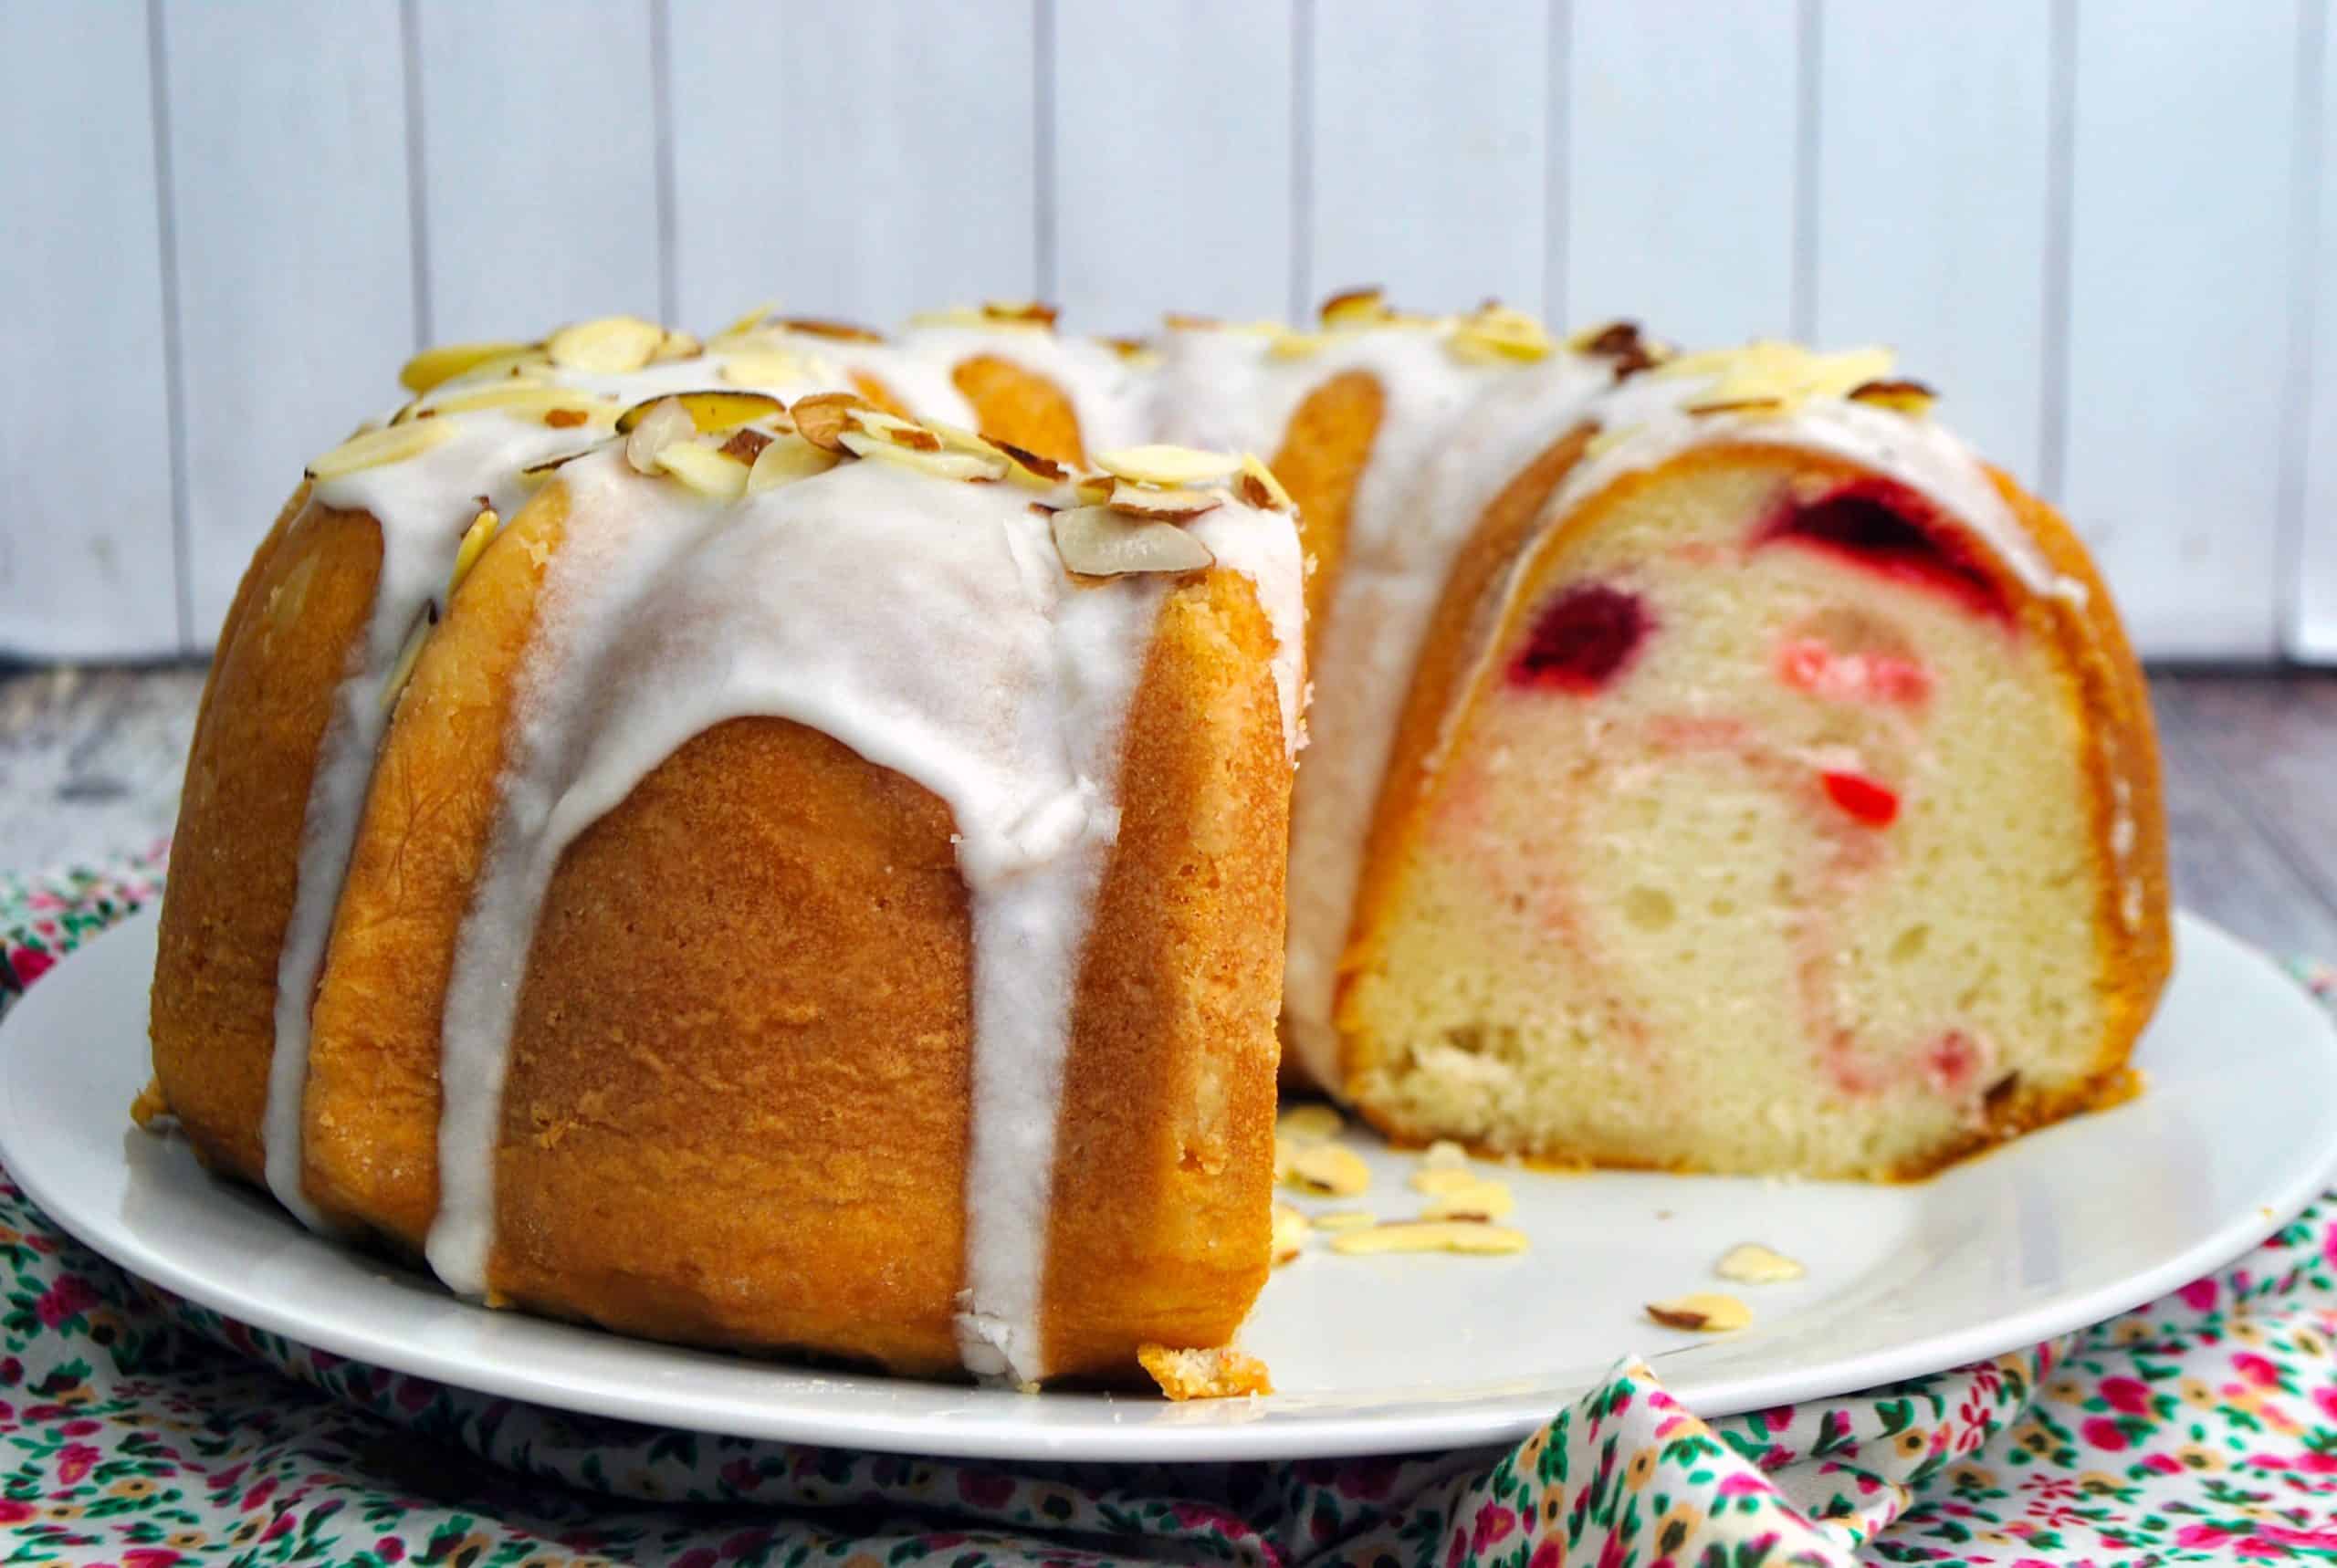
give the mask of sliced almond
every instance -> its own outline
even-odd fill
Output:
[[[1054,513],[1051,527],[1059,555],[1069,570],[1084,576],[1104,577],[1158,572],[1180,573],[1204,570],[1215,564],[1214,555],[1199,539],[1173,523],[1129,517],[1106,507],[1085,506]]]
[[[1290,1161],[1289,1183],[1297,1189],[1317,1197],[1347,1197],[1368,1191],[1371,1179],[1368,1165],[1352,1150],[1334,1142],[1300,1145]]]
[[[990,301],[981,307],[981,316],[990,322],[1028,324],[1052,329],[1059,317],[1059,308],[1053,305],[1034,301]]]
[[[1118,482],[1108,475],[1095,474],[1083,474],[1073,478],[1071,482],[1074,498],[1078,504],[1085,506],[1102,506],[1107,504]]]
[[[718,339],[735,338],[752,331],[763,324],[776,310],[775,303],[765,302],[742,314],[727,325],[716,335]]]
[[[864,399],[849,392],[815,394],[799,399],[788,408],[799,434],[814,445],[833,453],[844,450],[839,437],[852,423],[850,416],[854,409],[874,407]]]
[[[1384,289],[1377,286],[1365,286],[1334,293],[1323,302],[1319,311],[1320,321],[1326,328],[1349,328],[1364,326],[1384,319],[1389,313],[1384,302]]]
[[[1734,1248],[1715,1264],[1715,1272],[1722,1278],[1745,1283],[1777,1283],[1804,1278],[1806,1270],[1799,1262],[1760,1244],[1745,1243]]]
[[[1295,1259],[1304,1249],[1305,1239],[1312,1227],[1307,1216],[1289,1205],[1278,1202],[1272,1207],[1272,1261],[1277,1267]]]
[[[1431,1220],[1465,1220],[1488,1221],[1506,1217],[1514,1207],[1514,1196],[1505,1185],[1490,1179],[1480,1179],[1436,1195],[1423,1210],[1423,1218]]]
[[[1441,1196],[1466,1190],[1478,1183],[1480,1179],[1473,1171],[1466,1168],[1445,1168],[1423,1166],[1413,1171],[1408,1179],[1408,1185],[1415,1191],[1433,1196]]]
[[[742,426],[731,432],[716,450],[750,465],[757,460],[760,453],[774,438],[772,434],[750,426]]]
[[[1546,358],[1555,346],[1541,320],[1525,312],[1489,302],[1483,308],[1456,323],[1450,341],[1453,351],[1464,358],[1490,361],[1511,361],[1529,363]]]
[[[421,613],[413,624],[385,680],[379,697],[380,710],[386,714],[393,709],[414,672],[430,632],[438,623],[439,612],[436,603],[426,601]]]
[[[749,495],[760,494],[835,467],[840,459],[834,454],[816,447],[798,435],[784,433],[771,439],[755,457],[745,489]]]
[[[419,420],[362,432],[307,465],[307,478],[319,481],[329,480],[370,468],[404,461],[427,451],[452,436],[456,428],[446,421]]]
[[[417,394],[424,393],[445,382],[461,376],[487,361],[528,353],[535,346],[519,342],[491,341],[444,345],[427,349],[408,361],[399,372],[400,383]]]
[[[1135,361],[1148,360],[1156,356],[1156,352],[1148,342],[1143,340],[1130,337],[1107,336],[1096,340],[1115,351],[1123,361]]]
[[[1315,1229],[1333,1234],[1368,1228],[1378,1223],[1375,1214],[1363,1208],[1329,1211],[1311,1217],[1312,1227]]]
[[[500,519],[493,508],[482,507],[466,529],[458,546],[457,554],[451,571],[446,595],[449,603],[481,554],[499,528]]]
[[[644,414],[634,423],[625,438],[625,457],[629,465],[645,476],[659,472],[659,456],[667,446],[691,438],[697,432],[696,423],[686,407],[675,398],[655,400]]]
[[[509,382],[540,382],[552,364],[550,355],[542,345],[527,345],[476,362],[441,384],[460,384]]]
[[[1241,456],[1165,444],[1148,444],[1098,455],[1095,465],[1117,478],[1165,486],[1179,486],[1219,481],[1241,469]]]
[[[1516,1229],[1493,1225],[1459,1222],[1412,1221],[1381,1225],[1335,1235],[1330,1241],[1331,1251],[1351,1256],[1388,1253],[1443,1251],[1484,1255],[1515,1254],[1527,1249],[1527,1236]]]
[[[580,423],[607,419],[616,412],[614,403],[581,390],[530,382],[522,384],[505,382],[487,386],[475,392],[449,393],[422,412],[435,416],[499,409],[519,417],[542,417],[559,411],[583,414]]]
[[[1237,483],[1237,492],[1245,503],[1256,507],[1284,511],[1294,510],[1294,504],[1285,488],[1269,468],[1252,454],[1245,453],[1242,456]]]
[[[1430,1143],[1421,1154],[1421,1165],[1427,1169],[1467,1169],[1470,1162],[1466,1148],[1456,1141],[1440,1138]]]
[[[686,331],[667,328],[651,357],[651,363],[663,363],[697,357],[704,352],[703,343],[695,336]]]
[[[1852,401],[1881,406],[1910,417],[1919,418],[1926,415],[1938,396],[1934,390],[1922,382],[1907,378],[1869,380],[1851,389],[1846,395]]]
[[[718,434],[785,413],[786,405],[779,399],[765,392],[730,390],[707,390],[665,394],[632,404],[617,417],[614,427],[619,434],[631,434],[655,407],[676,404],[688,415],[697,433],[709,434]]]
[[[1197,314],[1170,311],[1163,314],[1163,326],[1171,330],[1206,330],[1221,329],[1224,324],[1221,319]]]
[[[529,464],[521,468],[520,473],[527,479],[539,482],[566,464],[602,449],[611,444],[603,441]]]
[[[1223,504],[1223,497],[1213,492],[1191,489],[1167,489],[1136,486],[1122,482],[1115,486],[1107,504],[1116,510],[1137,517],[1182,522],[1212,511]]]
[[[985,459],[969,454],[944,452],[938,448],[907,445],[858,430],[846,430],[838,437],[843,447],[859,456],[889,463],[938,477],[959,481],[994,481],[1004,477],[1010,465],[1002,455]]]
[[[1713,400],[1688,405],[1684,411],[1691,415],[1701,416],[1733,414],[1749,417],[1776,417],[1787,412],[1787,402],[1780,397],[1751,396]]]
[[[586,374],[613,375],[634,371],[649,363],[665,340],[666,331],[662,326],[630,316],[613,316],[567,326],[553,333],[545,345],[554,365]]]
[[[667,444],[656,455],[657,466],[697,494],[722,500],[735,499],[743,495],[750,470],[746,463],[690,439]]]
[[[1314,1143],[1326,1141],[1336,1135],[1344,1126],[1343,1119],[1332,1106],[1319,1103],[1297,1104],[1282,1112],[1276,1123],[1276,1132],[1280,1135],[1299,1143]]]
[[[893,444],[925,451],[942,451],[943,443],[939,435],[920,423],[874,407],[863,407],[848,411],[848,419],[860,431]]]
[[[886,341],[881,334],[857,325],[817,319],[793,318],[781,318],[775,324],[795,333],[840,340],[876,343]]]
[[[1068,470],[1052,459],[1003,442],[992,443],[1010,461],[1009,478],[1028,489],[1053,490],[1069,477]]]
[[[1268,358],[1284,361],[1308,359],[1320,352],[1331,340],[1329,334],[1286,331],[1278,334],[1269,341],[1266,350]]]
[[[1644,1309],[1651,1320],[1664,1326],[1692,1332],[1719,1333],[1744,1328],[1751,1322],[1751,1313],[1743,1302],[1734,1296],[1715,1293],[1695,1293],[1666,1301],[1648,1303]]]

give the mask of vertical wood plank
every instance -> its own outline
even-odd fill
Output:
[[[2080,6],[2076,39],[2065,492],[2073,520],[2093,546],[2144,653],[2176,658],[2260,658],[2274,651],[2278,493],[2290,256],[2290,183],[2294,137],[2296,12],[2289,6],[2211,7],[2161,0],[2149,5]]]
[[[1567,187],[1566,320],[1577,327],[1619,316],[1640,319],[1661,337],[1706,346],[1786,333],[1791,327],[1798,48],[1796,6],[1788,0],[1751,0],[1721,7],[1642,3],[1638,0],[1574,0],[1567,48]]]
[[[176,231],[194,621],[198,643],[213,641],[246,559],[309,458],[346,436],[362,416],[390,407],[398,394],[393,372],[415,342],[399,17],[393,0],[349,0],[329,6],[286,3],[216,5],[170,0],[163,12]]]
[[[1036,289],[1032,14],[1030,5],[929,6],[909,0],[879,0],[855,6],[850,26],[832,25],[813,5],[678,5],[672,11],[679,298],[686,320],[707,327],[768,298],[792,311],[891,327],[913,310],[987,298],[1026,298]]]
[[[575,8],[561,0],[466,0],[461,5],[421,4],[416,10],[429,334],[439,341],[533,337],[564,321],[624,312],[656,318],[660,308],[653,62],[648,0],[596,6],[590,26],[577,26]]]
[[[1818,340],[1831,346],[1882,340],[1898,349],[1907,371],[1942,389],[1942,415],[1998,464],[2034,483],[2039,456],[2050,106],[2049,10],[2033,0],[1930,0],[1886,5],[1829,0],[1823,12],[1814,321]]]
[[[1056,9],[1053,129],[1058,285],[1063,305],[1091,330],[1146,329],[1165,308],[1239,319],[1284,315],[1289,302],[1293,238],[1293,13],[1289,0],[1187,0],[1174,5],[1064,4]]]
[[[1463,6],[1423,6],[1408,0],[1338,0],[1311,10],[1312,229],[1302,298],[1310,303],[1332,289],[1359,283],[1383,283],[1396,302],[1415,308],[1467,309],[1489,296],[1538,314],[1546,307],[1550,7],[1546,0],[1483,0]]]
[[[2299,263],[2308,270],[2297,298],[2309,360],[2292,385],[2290,424],[2302,449],[2296,458],[2300,465],[2290,518],[2297,578],[2288,650],[2298,658],[2337,664],[2337,22],[2324,0],[2307,6],[2304,16],[2311,101],[2319,122],[2305,129],[2318,142],[2300,141],[2301,166],[2298,171],[2300,216],[2305,220]]]
[[[0,167],[0,205],[12,215],[0,253],[0,341],[7,344],[9,372],[0,379],[0,470],[9,487],[0,512],[0,653],[65,658],[152,656],[175,652],[181,643],[173,538],[172,472],[147,19],[143,7],[39,0],[0,7],[0,136],[13,152]]]

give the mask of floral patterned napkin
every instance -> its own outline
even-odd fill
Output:
[[[625,1563],[963,1568],[1117,1563],[1642,1568],[1944,1562],[2017,1565],[2337,1559],[2337,1194],[2325,1199],[2240,1262],[2133,1313],[2032,1350],[1854,1396],[1703,1422],[1673,1403],[1644,1364],[1630,1362],[1514,1448],[1361,1460],[1177,1467],[997,1466],[870,1455],[657,1430],[528,1406],[365,1366],[257,1333],[125,1277],[54,1228],[0,1172],[0,1563],[494,1565]],[[65,953],[159,892],[161,856],[39,880],[0,877],[0,1009]]]

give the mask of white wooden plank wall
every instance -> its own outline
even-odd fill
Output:
[[[1302,313],[1331,287],[1373,281],[1424,308],[1500,298],[1579,323],[1626,314],[1690,343],[1797,331],[1833,344],[1885,340],[1945,392],[1944,416],[2065,505],[2096,547],[2145,650],[2172,658],[2337,660],[2337,61],[2328,0],[861,0],[844,26],[827,0],[12,0],[0,10],[0,124],[16,153],[0,170],[0,323],[19,368],[0,401],[0,654],[139,658],[202,650],[299,464],[394,396],[390,370],[423,340],[532,334],[561,319],[625,308],[709,329],[753,303],[886,325],[917,308],[992,297],[1049,297],[1093,330],[1140,329],[1166,308],[1237,318]]]

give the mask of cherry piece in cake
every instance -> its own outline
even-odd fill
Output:
[[[1903,486],[1879,479],[1858,479],[1808,502],[1787,503],[1763,523],[1755,537],[1755,545],[1790,543],[1822,551],[1840,560],[1887,578],[1949,596],[1973,612],[2009,622],[2012,614],[2003,591],[1957,530],[1923,497]]]
[[[1602,584],[1585,584],[1566,591],[1538,611],[1527,643],[1508,669],[1512,685],[1588,695],[1602,689],[1625,667],[1654,625],[1641,597]]]

